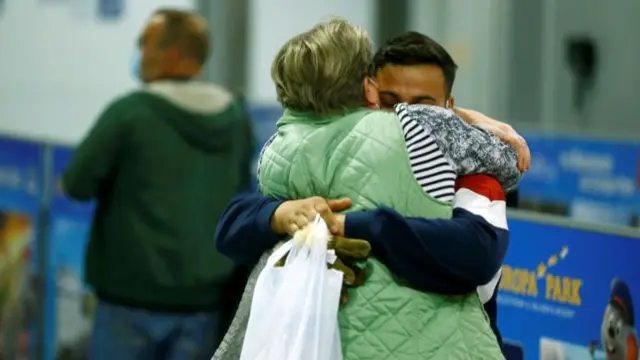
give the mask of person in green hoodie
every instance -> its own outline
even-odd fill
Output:
[[[163,8],[151,16],[139,40],[140,60],[136,72],[144,86],[117,99],[108,105],[86,137],[75,150],[73,158],[63,176],[61,185],[68,196],[79,201],[95,201],[97,206],[93,220],[85,262],[85,278],[99,298],[90,348],[90,359],[147,360],[209,359],[225,330],[237,296],[231,289],[236,272],[235,264],[216,251],[213,241],[218,218],[234,195],[249,186],[252,178],[251,163],[255,151],[250,119],[243,100],[222,88],[193,80],[200,72],[209,54],[209,39],[206,21],[194,13]]]

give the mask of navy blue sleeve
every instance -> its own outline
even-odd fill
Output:
[[[453,210],[453,218],[448,220],[437,219],[407,218],[390,208],[384,207],[376,210],[346,214],[345,237],[370,240],[373,255],[387,266],[392,272],[412,285],[425,291],[454,295],[467,293],[491,280],[500,267],[508,246],[509,236],[508,230],[495,227],[488,223],[485,219],[466,210],[458,208]]]
[[[227,207],[218,221],[216,232],[216,247],[221,253],[242,264],[249,265],[255,264],[264,252],[274,247],[282,238],[274,233],[271,229],[271,218],[277,208],[283,201],[262,196],[256,193],[245,192],[235,197]]]
[[[508,247],[509,234],[507,230],[494,227],[481,217],[462,209],[454,209],[452,220],[431,220],[420,218],[406,218],[389,207],[371,211],[351,213],[346,216],[345,233],[347,237],[365,239],[371,242],[374,255],[395,274],[417,288],[427,291],[451,295],[468,293],[489,282],[498,270]],[[283,239],[270,229],[271,217],[282,201],[255,194],[245,193],[234,198],[219,220],[216,236],[216,246],[220,252],[240,263],[253,265],[264,252],[272,248]]]

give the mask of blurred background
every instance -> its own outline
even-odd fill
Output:
[[[166,6],[196,9],[210,22],[214,52],[202,78],[245,93],[251,106],[259,147],[273,132],[280,112],[269,70],[273,55],[288,38],[336,14],[367,28],[376,45],[407,29],[423,32],[442,44],[453,56],[460,68],[453,91],[457,105],[476,110],[513,125],[527,140],[532,150],[532,167],[520,185],[520,209],[510,212],[511,246],[505,264],[500,297],[500,319],[511,359],[613,359],[603,346],[608,325],[602,315],[611,297],[609,287],[614,279],[623,279],[640,298],[640,268],[634,256],[640,255],[640,191],[640,124],[637,106],[640,93],[640,43],[633,34],[640,34],[640,0],[623,0],[125,0],[0,0],[0,360],[37,359],[84,359],[94,303],[91,293],[81,283],[82,258],[93,206],[73,203],[56,192],[55,182],[71,156],[72,150],[110,100],[138,86],[130,72],[130,62],[142,25],[156,8]],[[623,323],[635,337],[635,323]]]

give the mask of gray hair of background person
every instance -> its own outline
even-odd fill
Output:
[[[366,31],[344,19],[336,18],[319,24],[310,30],[294,37],[284,44],[277,54],[272,64],[271,75],[276,87],[278,101],[283,107],[294,110],[307,111],[320,115],[328,115],[364,105],[364,94],[363,81],[370,73],[373,53],[371,41]]]

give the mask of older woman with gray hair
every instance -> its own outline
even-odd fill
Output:
[[[375,83],[370,78],[372,45],[365,31],[345,20],[333,19],[291,39],[280,49],[272,65],[272,74],[279,101],[286,110],[277,124],[279,130],[266,144],[260,156],[258,175],[261,194],[280,199],[300,199],[315,196],[330,198],[352,198],[352,212],[387,206],[408,217],[449,219],[452,215],[452,207],[461,207],[484,216],[489,209],[481,209],[489,200],[472,192],[455,189],[456,178],[471,174],[489,174],[506,189],[515,186],[520,177],[515,151],[496,137],[482,130],[467,125],[450,110],[424,105],[397,104],[394,113],[372,109],[378,102]],[[455,296],[418,290],[402,279],[374,256],[367,260],[367,278],[362,286],[350,289],[349,300],[339,311],[339,321],[344,359],[503,359],[502,354],[482,306],[487,293],[492,293],[499,276],[498,268],[488,270],[485,282],[489,288]],[[213,359],[228,360],[239,358],[248,318],[253,288],[266,259],[266,253],[254,269],[233,323]],[[487,217],[487,225],[507,229],[503,203],[498,212]],[[403,238],[392,238],[388,242],[402,242]],[[441,262],[448,259],[432,259]]]

